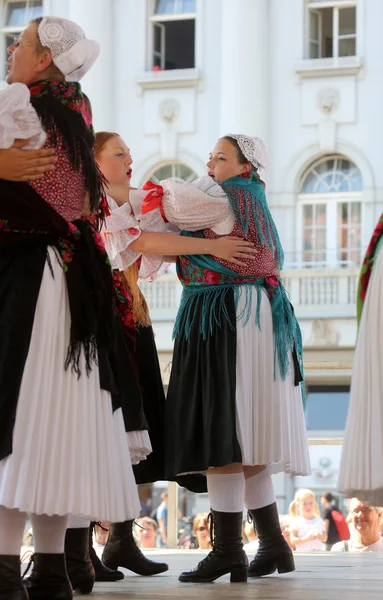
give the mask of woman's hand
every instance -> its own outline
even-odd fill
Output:
[[[57,159],[54,148],[49,148],[37,150],[23,150],[22,148],[27,144],[29,140],[16,140],[12,147],[8,149],[0,149],[0,178],[11,181],[32,181],[40,179],[45,173],[54,169]]]
[[[238,258],[255,259],[257,252],[254,248],[254,244],[238,237],[232,236],[224,236],[211,241],[214,245],[211,254],[217,257],[231,262],[240,266],[246,266],[246,264]]]

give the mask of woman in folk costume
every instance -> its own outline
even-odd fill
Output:
[[[206,473],[215,533],[213,550],[194,570],[181,573],[180,580],[186,582],[209,582],[229,572],[232,582],[246,581],[248,575],[253,577],[294,570],[293,554],[282,536],[270,470],[306,476],[310,470],[301,388],[302,370],[300,330],[280,278],[283,256],[278,234],[266,201],[264,185],[259,178],[258,169],[264,166],[264,146],[258,138],[231,134],[217,141],[208,163],[209,174],[225,193],[229,201],[233,223],[231,235],[239,235],[254,243],[257,251],[256,259],[236,268],[224,261],[205,256],[183,256],[177,262],[178,276],[184,288],[175,328],[175,343],[172,369],[166,405],[166,474],[169,479],[183,474]],[[259,551],[249,567],[242,543],[242,513],[244,504],[248,508],[259,536]],[[192,234],[201,240],[217,238],[219,234],[211,228]]]
[[[84,33],[74,22],[52,17],[32,21],[10,49],[8,82],[28,85],[32,104],[46,132],[46,146],[53,147],[59,159],[56,168],[30,184],[0,180],[0,272],[0,505],[0,600],[69,600],[73,595],[65,567],[64,540],[68,515],[72,514],[123,522],[139,515],[140,505],[133,475],[126,432],[130,427],[126,401],[137,407],[136,430],[144,430],[144,415],[137,415],[142,400],[113,304],[113,278],[102,242],[92,224],[80,219],[86,193],[93,213],[97,214],[102,190],[93,152],[94,137],[79,82],[98,56],[98,45],[85,37]],[[25,589],[20,578],[19,555],[27,512],[31,516],[35,544],[34,569]]]
[[[349,497],[356,497],[375,506],[383,506],[383,470],[381,464],[381,458],[383,454],[383,404],[382,400],[383,380],[383,350],[381,336],[383,317],[382,303],[383,287],[383,214],[379,220],[373,234],[364,259],[359,280],[357,304],[357,317],[359,326],[351,385],[349,410],[343,446],[338,485],[339,491]]]

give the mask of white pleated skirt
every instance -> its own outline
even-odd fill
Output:
[[[383,467],[382,463],[383,451],[383,345],[382,341],[383,323],[383,252],[380,250],[374,265],[366,295],[357,341],[351,387],[349,410],[342,453],[338,486],[339,491],[349,497],[356,497],[377,506],[383,505]]]
[[[98,368],[94,364],[88,378],[86,374],[84,357],[82,357],[82,374],[80,378],[69,369],[65,371],[64,365],[69,343],[70,321],[69,303],[65,276],[53,250],[48,249],[55,277],[46,263],[37,303],[29,351],[23,374],[13,435],[13,453],[0,462],[0,505],[35,514],[60,515],[73,514],[91,519],[119,522],[138,517],[140,510],[140,504],[131,463],[128,442],[121,409],[113,412],[110,393],[100,389]]]
[[[247,465],[269,465],[272,474],[282,471],[296,475],[307,475],[311,473],[305,420],[300,386],[294,386],[294,371],[292,357],[290,370],[285,380],[281,378],[277,363],[275,378],[274,339],[271,305],[266,292],[262,291],[260,314],[260,328],[255,321],[257,306],[257,293],[252,294],[252,313],[247,323],[242,319],[237,320],[236,404],[236,428],[238,441],[242,452],[242,464]],[[241,314],[245,310],[246,294],[242,293],[239,298],[237,314]]]

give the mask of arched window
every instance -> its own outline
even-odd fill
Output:
[[[303,266],[344,266],[359,265],[362,258],[361,236],[362,232],[362,210],[361,193],[363,189],[363,180],[359,169],[353,162],[340,154],[319,159],[306,170],[301,180],[299,198],[300,209],[301,253]]]
[[[162,180],[167,179],[171,179],[179,183],[189,183],[197,179],[198,175],[189,167],[183,163],[179,162],[172,162],[158,165],[145,177],[145,181],[150,180],[158,184]]]

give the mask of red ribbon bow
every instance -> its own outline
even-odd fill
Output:
[[[165,215],[164,210],[162,205],[163,191],[162,186],[156,184],[148,180],[143,186],[143,190],[148,190],[148,193],[143,201],[141,211],[143,215],[156,209],[159,208],[163,220],[167,223],[168,221]]]

